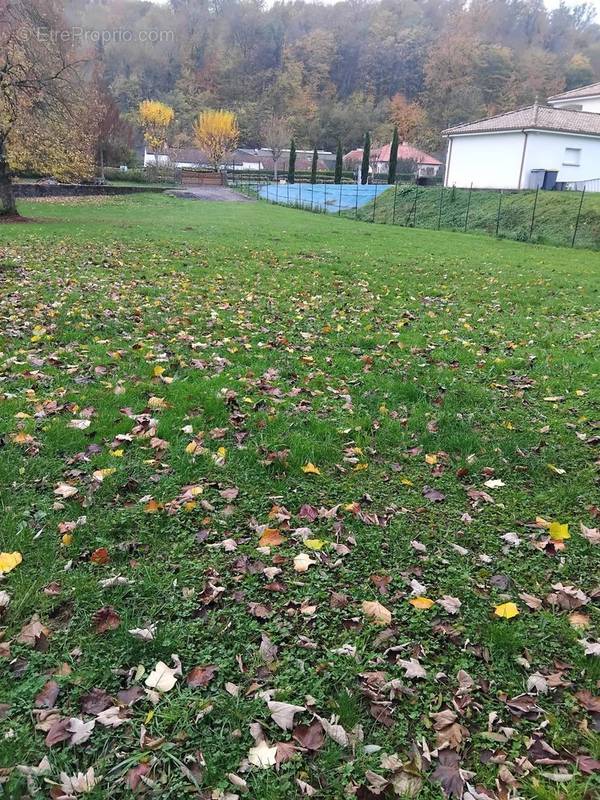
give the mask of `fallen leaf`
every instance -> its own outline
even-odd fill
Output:
[[[295,571],[300,572],[306,572],[311,565],[318,563],[316,560],[311,559],[309,555],[305,553],[301,553],[295,557],[293,562]]]
[[[518,608],[514,602],[508,602],[496,606],[494,611],[495,615],[501,618],[507,619],[511,619],[519,614]]]
[[[392,613],[387,608],[377,601],[363,601],[362,606],[363,613],[380,625],[389,625],[392,620]]]
[[[299,706],[283,702],[269,701],[267,705],[271,714],[271,718],[278,726],[284,730],[291,730],[294,726],[294,715],[307,709],[303,706]]]
[[[304,473],[307,474],[321,475],[320,469],[310,462],[309,462],[301,468]]]
[[[249,763],[260,768],[267,768],[275,765],[276,761],[277,748],[274,746],[269,746],[266,741],[263,740],[250,749],[248,753],[248,759]]]
[[[121,620],[119,615],[113,607],[109,606],[105,606],[96,611],[93,617],[94,631],[99,634],[112,630],[116,630],[120,626]]]
[[[563,524],[556,522],[551,522],[549,529],[549,534],[551,539],[556,542],[560,542],[566,540],[570,538],[570,536],[568,528],[568,524]]]
[[[14,569],[17,566],[22,563],[22,556],[20,552],[16,551],[10,553],[6,552],[0,552],[0,573],[7,573]]]
[[[196,666],[191,669],[186,678],[187,685],[192,688],[205,688],[212,681],[218,670],[217,665],[208,665],[204,666]]]
[[[278,529],[266,528],[263,532],[259,540],[258,545],[261,547],[271,547],[278,546],[287,540],[283,537]]]
[[[407,601],[415,608],[419,610],[427,610],[431,608],[435,604],[434,601],[429,598],[421,596],[416,597],[412,598]]]
[[[153,669],[145,680],[145,686],[156,689],[160,692],[168,692],[177,684],[177,670],[171,668],[162,661],[158,661]]]

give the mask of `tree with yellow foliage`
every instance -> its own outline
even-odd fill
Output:
[[[80,136],[79,120],[74,108],[79,102],[74,100],[80,93],[81,81],[72,44],[66,36],[44,37],[38,35],[40,30],[61,32],[66,29],[57,0],[11,0],[11,3],[0,3],[0,216],[17,214],[12,183],[12,170],[34,160],[40,171],[59,173],[59,166],[70,168],[71,173],[86,174],[89,170],[88,158],[84,157],[85,165],[71,150],[70,144],[85,145]]]
[[[211,164],[216,171],[223,161],[225,154],[236,148],[239,137],[239,130],[236,115],[232,112],[224,110],[213,110],[209,109],[200,113],[194,125],[194,130],[198,146],[208,155]]]
[[[153,151],[159,152],[166,147],[168,130],[172,123],[175,116],[173,108],[157,100],[146,100],[140,103],[138,110],[138,117],[144,132],[144,138],[146,142]]]

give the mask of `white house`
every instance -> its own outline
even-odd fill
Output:
[[[600,191],[600,82],[548,98],[548,105],[541,106],[537,104],[470,123],[462,124],[443,131],[443,135],[449,139],[445,178],[445,186],[506,189],[525,189],[540,186],[551,187],[556,181]]]

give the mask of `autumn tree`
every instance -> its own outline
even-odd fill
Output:
[[[419,139],[419,135],[425,124],[426,120],[426,114],[424,109],[416,102],[409,102],[403,94],[397,93],[391,98],[389,106],[389,119],[397,131],[398,135],[399,141],[414,142]]]
[[[80,82],[75,55],[67,37],[41,37],[39,31],[59,32],[64,30],[57,4],[52,0],[4,0],[0,5],[2,16],[0,20],[0,215],[17,214],[11,178],[13,169],[23,163],[29,155],[35,156],[36,161],[44,170],[48,147],[58,155],[53,136],[35,137],[34,132],[43,130],[46,120],[50,119],[50,126],[62,126],[65,132],[72,134],[76,129],[77,118],[72,113],[72,96]],[[63,147],[62,159],[70,157]]]
[[[173,108],[166,104],[156,100],[143,100],[138,107],[138,115],[139,121],[144,132],[144,138],[149,147],[155,152],[159,152],[165,149],[167,141],[168,131],[173,122],[175,115]]]
[[[295,141],[292,137],[290,145],[290,150],[288,164],[288,174],[287,179],[288,183],[293,184],[295,183],[296,150]]]
[[[104,171],[107,153],[119,154],[131,147],[133,136],[133,130],[127,121],[123,118],[117,105],[102,81],[96,76],[93,84],[89,90],[89,105],[95,109],[95,114],[93,122],[93,134],[96,144],[100,180],[104,180]]]
[[[264,144],[270,151],[272,155],[274,168],[274,180],[277,181],[278,175],[277,169],[283,150],[289,142],[290,134],[290,127],[287,119],[283,117],[279,117],[275,115],[271,115],[264,122],[261,129],[262,137]]]
[[[368,183],[370,160],[370,133],[367,131],[364,142],[362,157],[360,180],[363,185]]]
[[[236,115],[232,112],[224,110],[209,110],[200,113],[194,126],[195,136],[198,146],[206,152],[213,167],[217,171],[223,160],[225,155],[236,147],[239,137],[239,132]]]

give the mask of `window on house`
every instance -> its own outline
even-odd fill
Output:
[[[572,148],[566,147],[563,160],[563,165],[574,166],[579,166],[581,158],[581,148]]]

